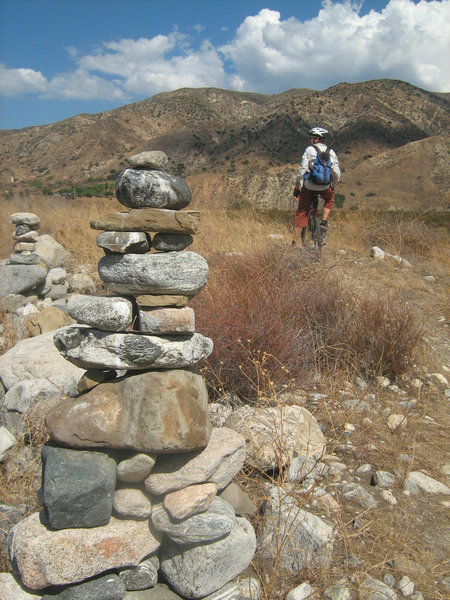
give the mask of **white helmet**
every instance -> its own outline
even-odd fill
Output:
[[[329,132],[325,129],[321,127],[312,127],[314,128],[310,129],[308,133],[313,136],[316,136],[321,138],[326,134]]]

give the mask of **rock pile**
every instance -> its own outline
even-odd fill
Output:
[[[9,543],[11,559],[24,585],[33,590],[51,589],[51,593],[66,598],[132,598],[126,590],[141,590],[154,587],[160,579],[185,598],[238,598],[238,584],[229,584],[247,568],[255,553],[256,541],[252,525],[229,502],[240,494],[222,494],[245,463],[245,441],[242,435],[226,427],[212,428],[209,418],[206,384],[194,364],[210,355],[213,341],[195,332],[194,312],[186,303],[207,284],[208,263],[198,254],[186,250],[198,228],[199,213],[183,210],[192,198],[185,182],[162,171],[168,159],[162,152],[147,152],[128,159],[132,167],[119,174],[115,190],[118,200],[132,210],[107,215],[90,225],[101,230],[96,243],[106,251],[97,268],[105,288],[115,295],[94,297],[75,294],[68,301],[68,312],[79,324],[59,330],[53,340],[62,355],[77,366],[117,375],[99,385],[93,380],[87,392],[77,398],[63,398],[47,413],[46,424],[52,439],[42,450],[43,470],[40,498],[43,510],[22,520],[12,530]],[[167,599],[180,597],[167,589]]]
[[[23,295],[28,297],[47,298],[54,300],[65,297],[68,291],[67,274],[63,266],[67,251],[49,235],[39,235],[41,221],[39,217],[33,213],[20,212],[10,215],[9,221],[16,227],[13,236],[14,242],[13,251],[5,263],[0,266],[0,297],[4,298],[12,295]]]

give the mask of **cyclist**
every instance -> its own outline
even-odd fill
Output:
[[[334,202],[334,188],[339,181],[340,177],[340,171],[338,158],[334,150],[329,149],[329,156],[331,163],[331,182],[324,184],[317,184],[310,179],[310,175],[319,150],[319,152],[325,152],[327,147],[323,140],[328,131],[321,127],[313,127],[309,132],[309,145],[306,149],[301,159],[294,192],[294,197],[299,204],[296,211],[292,245],[296,245],[298,241],[302,228],[307,226],[308,222],[308,212],[313,198],[313,194],[318,192],[324,201],[324,207],[322,219],[320,225],[323,240],[327,230],[327,220],[332,206]]]

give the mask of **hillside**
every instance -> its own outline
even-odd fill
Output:
[[[305,133],[312,124],[319,123],[331,132],[331,143],[339,154],[343,173],[340,192],[347,196],[347,204],[364,202],[369,197],[371,205],[381,207],[445,207],[448,202],[448,171],[447,167],[449,122],[448,95],[434,94],[400,81],[379,80],[355,84],[342,83],[320,92],[306,89],[293,89],[277,95],[265,95],[214,89],[182,89],[157,95],[146,100],[94,115],[83,114],[54,124],[0,132],[1,189],[6,192],[22,192],[30,187],[52,193],[81,184],[107,182],[111,195],[116,174],[127,165],[125,157],[145,149],[162,149],[169,155],[171,172],[186,177],[199,204],[214,200],[222,206],[245,200],[262,207],[290,208],[290,191],[300,155],[305,143]]]

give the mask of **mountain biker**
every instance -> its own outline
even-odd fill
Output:
[[[317,156],[318,152],[325,152],[327,147],[323,140],[328,131],[321,127],[313,127],[309,132],[309,145],[306,149],[301,159],[294,192],[294,198],[299,203],[296,211],[292,245],[296,245],[298,241],[302,228],[308,226],[308,212],[313,198],[313,194],[318,192],[324,201],[324,206],[322,219],[320,226],[323,239],[325,238],[327,227],[327,220],[332,206],[334,202],[334,188],[339,181],[340,177],[340,171],[338,158],[334,150],[329,149],[329,156],[331,163],[331,183],[317,184],[310,179],[312,169]]]

